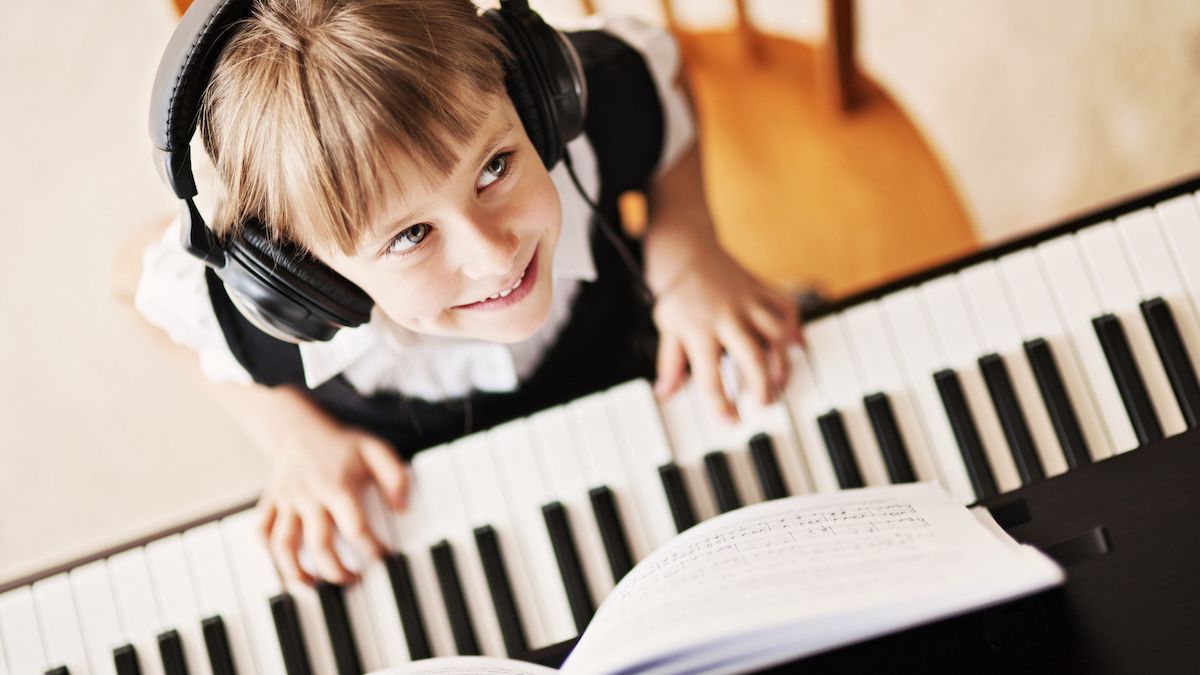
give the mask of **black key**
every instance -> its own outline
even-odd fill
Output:
[[[1045,474],[1024,414],[1019,404],[1006,366],[1001,356],[993,353],[981,357],[978,362],[987,386],[994,407],[1000,420],[1008,444],[1023,485],[1044,479]]]
[[[571,533],[568,516],[564,506],[556,501],[543,506],[542,511],[574,620],[578,631],[582,633],[594,613],[594,607],[586,584],[576,546]]]
[[[336,667],[339,675],[359,675],[363,672],[359,655],[345,605],[342,587],[322,581],[316,585],[316,589],[332,648]]]
[[[1115,380],[1123,402],[1141,446],[1165,438],[1162,429],[1119,318],[1112,314],[1106,314],[1091,321]]]
[[[69,669],[65,666],[58,666],[58,667],[45,671],[44,675],[69,675]]]
[[[599,486],[589,490],[589,497],[605,550],[607,559],[615,581],[619,581],[633,566],[632,556],[623,524],[611,489],[606,486]]]
[[[1200,384],[1169,306],[1162,298],[1154,298],[1140,303],[1142,314],[1146,321],[1184,417],[1188,428],[1195,428],[1200,425]]]
[[[884,393],[878,392],[864,397],[863,401],[887,469],[890,481],[895,484],[912,482],[916,480],[906,445],[900,433],[890,401]]]
[[[953,431],[966,469],[977,497],[982,500],[998,494],[998,490],[985,455],[981,439],[968,407],[957,375],[953,370],[945,369],[934,374],[934,379]]]
[[[528,650],[528,645],[508,575],[495,530],[489,524],[474,529],[475,540],[505,645],[506,653],[511,656],[525,654]]]
[[[115,648],[113,651],[113,657],[117,675],[141,675],[140,665],[137,655],[136,650],[132,644],[127,644]]]
[[[236,671],[226,629],[221,616],[212,616],[202,620],[202,631],[210,664],[214,675],[236,675]]]
[[[432,652],[429,646],[427,635],[419,609],[416,590],[411,577],[406,556],[402,553],[394,553],[385,557],[385,564],[400,617],[409,654],[413,661],[432,657]]]
[[[285,592],[270,598],[269,603],[287,675],[311,675],[312,671],[294,600],[290,594]]]
[[[839,412],[835,408],[817,418],[820,430],[830,456],[832,465],[841,488],[845,489],[863,487],[864,483]]]
[[[1050,345],[1042,337],[1024,342],[1024,350],[1033,370],[1037,383],[1068,465],[1072,469],[1091,463],[1091,455],[1074,410],[1070,402]]]
[[[724,513],[739,508],[742,504],[733,481],[725,454],[721,451],[708,452],[704,457],[704,462],[707,476],[717,503],[718,511]]]
[[[681,469],[673,461],[659,467],[658,471],[677,531],[682,532],[697,523],[697,517],[684,481]]]
[[[765,499],[770,500],[787,497],[788,491],[779,468],[773,442],[770,436],[764,433],[757,433],[750,439],[749,444],[751,458]]]
[[[157,642],[164,669],[165,675],[190,675],[187,666],[184,656],[182,642],[177,631],[173,629],[162,633],[157,636]]]
[[[481,653],[471,621],[451,545],[448,541],[444,540],[431,547],[431,553],[448,618],[459,655],[480,655]]]

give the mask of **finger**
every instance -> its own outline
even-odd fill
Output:
[[[783,326],[788,340],[804,347],[805,343],[802,324],[803,320],[796,300],[793,297],[769,287],[763,296],[783,322]]]
[[[402,510],[406,507],[408,486],[408,473],[405,463],[397,456],[390,445],[377,439],[372,438],[362,442],[360,455],[388,503],[395,510]]]
[[[736,410],[725,394],[719,371],[720,346],[713,338],[705,338],[686,344],[687,356],[693,376],[701,390],[707,395],[718,414],[731,421],[736,421],[737,417]]]
[[[719,336],[725,349],[733,359],[741,376],[747,383],[751,392],[763,406],[771,401],[771,385],[768,377],[766,357],[762,346],[751,331],[745,326],[736,326],[729,329],[723,330]]]
[[[790,376],[790,369],[791,363],[787,352],[786,345],[770,344],[765,347],[765,353],[767,361],[768,371],[772,383],[773,395],[780,395],[786,387]]]
[[[345,493],[330,500],[327,506],[338,531],[343,538],[355,547],[358,554],[370,559],[377,559],[383,556],[384,548],[370,527],[360,499],[355,495]]]
[[[790,361],[787,356],[787,349],[793,334],[785,322],[766,308],[752,304],[747,310],[750,323],[766,341],[765,350],[769,379],[776,391],[784,387],[790,374]]]
[[[262,497],[256,507],[257,515],[257,529],[264,543],[270,543],[271,533],[277,518],[277,509],[273,501],[266,501],[266,497]]]
[[[321,507],[303,514],[303,536],[305,548],[312,557],[318,575],[327,581],[338,584],[349,583],[354,576],[343,566],[334,549],[334,541],[335,527],[329,512]]]
[[[270,533],[270,551],[281,575],[293,583],[312,584],[315,580],[301,567],[298,554],[301,540],[301,522],[297,514],[291,511],[283,511],[277,515],[272,529]]]
[[[682,345],[678,339],[671,335],[661,335],[657,357],[657,381],[655,385],[655,392],[662,398],[668,397],[678,389],[684,381],[686,374],[687,358]]]

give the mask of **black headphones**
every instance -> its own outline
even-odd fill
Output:
[[[219,56],[232,35],[235,23],[252,15],[253,0],[195,0],[182,18],[160,61],[153,88],[149,124],[159,170],[183,205],[182,234],[184,248],[215,271],[234,303],[253,324],[274,337],[292,342],[329,340],[342,327],[355,327],[367,321],[374,303],[366,293],[292,243],[272,241],[262,223],[253,219],[242,224],[236,235],[221,241],[205,224],[193,201],[197,192],[190,157],[190,143],[197,127],[197,113]],[[514,58],[506,73],[507,90],[527,133],[547,169],[563,158],[567,143],[582,132],[586,107],[586,85],[580,60],[567,39],[529,8],[527,0],[501,0],[500,10],[487,10],[483,15],[502,38]]]

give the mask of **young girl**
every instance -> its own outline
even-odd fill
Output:
[[[612,20],[566,36],[581,65],[588,89],[583,133],[566,145],[567,161],[540,156],[505,84],[511,49],[468,0],[261,0],[227,45],[205,92],[199,130],[223,190],[206,222],[219,237],[228,237],[248,219],[260,220],[269,236],[292,244],[365,292],[374,303],[367,323],[339,330],[329,341],[290,344],[248,320],[217,276],[181,249],[176,222],[146,252],[135,304],[145,318],[194,351],[224,406],[273,464],[260,504],[263,533],[282,572],[295,580],[314,581],[298,560],[301,547],[310,551],[317,576],[337,583],[352,578],[332,545],[336,531],[369,556],[382,552],[359,503],[360,488],[374,481],[394,508],[404,508],[407,477],[404,460],[419,450],[633,378],[657,376],[657,392],[664,397],[680,386],[689,369],[721,415],[734,415],[717,370],[722,351],[732,357],[746,386],[765,402],[787,377],[785,346],[799,331],[791,299],[749,275],[719,247],[704,199],[698,155],[679,74],[679,52],[667,32],[630,20]],[[649,225],[641,242],[604,227],[617,221],[617,197],[627,190],[646,191]],[[643,282],[653,296],[653,307],[644,301]]]

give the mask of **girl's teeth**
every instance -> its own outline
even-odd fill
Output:
[[[524,275],[521,276],[511,289],[506,290],[488,297],[486,300],[494,300],[500,298],[506,297],[518,288],[519,288],[523,281]]]
[[[512,291],[512,289],[508,290],[506,290],[501,292],[499,295],[500,298],[507,297]]]

